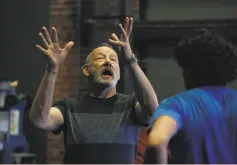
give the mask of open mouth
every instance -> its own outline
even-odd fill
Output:
[[[102,76],[105,78],[109,78],[113,77],[113,72],[111,71],[112,70],[106,69],[102,71]]]

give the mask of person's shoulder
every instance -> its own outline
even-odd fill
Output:
[[[186,106],[186,105],[191,103],[191,102],[197,98],[194,97],[196,97],[198,92],[200,92],[196,89],[190,89],[192,90],[187,90],[176,94],[167,98],[166,98],[159,104],[163,103],[161,104],[172,104],[173,106],[176,105],[176,106],[181,107]]]
[[[132,94],[128,94],[118,93],[116,94],[118,99],[125,99],[135,96]]]
[[[126,103],[127,102],[132,102],[136,101],[136,99],[135,94],[127,94],[117,93],[116,95],[117,97],[116,98],[118,102],[122,102]]]
[[[187,90],[179,93],[172,97],[173,99],[182,100],[189,100],[189,101],[193,99],[197,99],[195,98],[203,94],[203,90],[202,90],[198,88],[194,88],[194,89]]]
[[[85,99],[88,97],[88,94],[84,94],[80,95],[70,95],[68,98],[68,100],[77,101]]]
[[[69,96],[64,98],[57,101],[58,102],[62,102],[66,104],[73,104],[77,103],[86,98],[87,95],[78,95],[80,96],[76,95],[71,95]]]
[[[184,91],[171,96],[164,99],[164,101],[170,101],[175,102],[179,100],[189,96],[193,94],[191,93],[195,93],[191,90],[186,90],[188,91]]]
[[[203,92],[198,88],[195,88],[191,89],[181,92],[177,94],[177,97],[183,97],[195,95],[198,93]]]
[[[61,100],[56,102],[54,106],[57,107],[61,107],[63,106],[66,110],[67,108],[67,111],[72,113],[77,112],[79,112],[83,110],[84,106],[86,106],[91,103],[89,103],[88,95],[69,95],[71,96],[65,97],[65,98]]]
[[[237,96],[237,90],[230,88],[226,87],[224,92],[228,95]]]

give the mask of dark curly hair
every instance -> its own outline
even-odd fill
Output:
[[[237,54],[236,50],[233,45],[222,37],[219,36],[214,30],[206,29],[200,29],[198,30],[194,30],[194,32],[191,36],[185,37],[181,40],[173,50],[173,55],[177,62],[180,67],[189,71],[193,76],[194,80],[199,80],[213,84],[225,84],[234,80],[237,76]]]

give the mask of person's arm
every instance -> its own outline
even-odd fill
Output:
[[[54,107],[51,108],[52,104],[54,88],[57,75],[57,73],[55,72],[46,71],[44,75],[35,97],[33,101],[30,114],[30,118],[33,123],[38,127],[42,129],[51,131],[52,130],[56,129],[59,125],[63,124],[64,120],[62,114],[59,109],[58,109]]]
[[[145,124],[147,124],[150,120],[150,118],[155,109],[158,107],[158,102],[156,94],[151,84],[148,79],[143,72],[138,64],[133,62],[128,64],[127,63],[126,67],[129,72],[130,78],[134,88],[135,94],[136,97],[138,102],[136,103],[135,107],[135,111],[138,119],[144,123]]]
[[[157,164],[167,164],[168,162],[168,146],[170,139],[174,136],[178,129],[177,123],[176,122],[172,117],[166,116],[160,116],[155,122],[148,136],[148,143],[147,150],[153,150],[153,151],[155,154],[155,160]]]
[[[112,39],[109,39],[110,42],[115,45],[120,46],[123,48],[124,54],[123,60],[125,61],[125,67],[126,67],[128,71],[133,84],[134,89],[136,97],[138,101],[135,107],[136,112],[138,119],[142,121],[144,123],[148,123],[152,114],[157,107],[158,105],[158,100],[155,92],[151,84],[146,76],[138,64],[130,46],[129,39],[130,34],[132,30],[133,18],[126,18],[124,28],[123,28],[121,24],[119,25],[122,31],[122,35],[120,40],[119,41],[118,37],[114,34],[111,35]]]
[[[170,140],[177,132],[182,126],[183,122],[181,116],[181,108],[176,103],[176,99],[167,99],[161,102],[161,103],[154,113],[152,117],[151,123],[147,130],[149,130],[148,137],[147,154],[152,153],[155,157],[155,163],[160,164],[167,164],[168,158],[168,145],[170,141]]]
[[[30,120],[38,127],[45,130],[49,130],[50,131],[55,129],[60,125],[62,125],[64,121],[63,116],[61,112],[58,108],[54,107],[51,107],[52,105],[53,96],[54,88],[57,76],[59,66],[64,60],[69,51],[73,45],[74,44],[73,42],[69,42],[63,49],[59,47],[58,41],[57,32],[55,28],[54,27],[52,28],[53,32],[53,35],[52,40],[48,33],[47,29],[44,26],[43,28],[45,35],[45,36],[41,33],[39,33],[40,37],[41,37],[46,49],[45,49],[38,45],[35,46],[42,51],[48,59],[49,63],[49,68],[48,66],[47,70],[44,75],[40,85],[37,91],[37,93],[33,101],[30,114]]]

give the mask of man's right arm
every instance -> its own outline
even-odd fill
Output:
[[[46,71],[39,87],[36,95],[33,101],[33,102],[30,114],[30,120],[38,127],[44,130],[50,131],[54,130],[64,123],[64,119],[62,114],[60,110],[59,109],[55,107],[51,107],[52,105],[54,88],[56,80],[57,75],[57,71]]]
[[[60,47],[58,41],[57,31],[55,27],[51,28],[53,33],[52,38],[50,36],[46,28],[44,27],[43,26],[44,36],[40,31],[39,35],[41,38],[44,44],[45,48],[39,45],[36,45],[37,48],[44,53],[44,54],[47,58],[48,59],[50,68],[48,68],[44,75],[39,88],[38,87],[37,93],[33,101],[33,102],[30,114],[30,119],[35,125],[44,130],[48,130],[49,131],[57,129],[58,127],[64,123],[64,120],[63,115],[59,109],[55,107],[51,107],[52,105],[53,96],[54,88],[57,76],[59,66],[62,64],[66,56],[74,44],[75,43],[71,42],[67,43],[65,47],[63,48]]]

